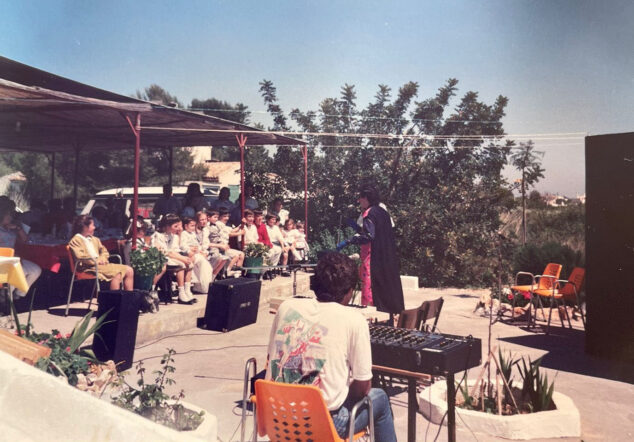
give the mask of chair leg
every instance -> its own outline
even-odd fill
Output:
[[[564,308],[565,313],[567,321],[569,325],[569,329],[570,327],[572,330],[572,325],[570,319],[570,314],[568,314],[568,312],[565,299],[562,299],[562,305]],[[562,327],[563,325],[563,320],[562,322]]]
[[[75,272],[73,272],[71,279],[67,300],[67,304],[65,312],[65,316],[68,316],[69,306],[71,299],[72,292],[74,281],[75,276]]]
[[[92,291],[91,293],[91,297],[89,302],[88,309],[92,308],[91,307],[92,301],[96,293],[98,297],[99,291],[99,282],[98,278],[95,278],[95,286]]]
[[[553,306],[553,300],[551,297],[550,307],[547,324],[546,334],[548,335],[549,333],[549,329],[551,321],[551,318]]]
[[[577,306],[579,310],[582,320],[582,322],[584,330],[585,330],[585,319],[583,311],[581,307],[580,301],[578,296],[575,296]]]

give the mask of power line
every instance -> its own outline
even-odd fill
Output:
[[[319,115],[325,117],[330,117],[337,118],[342,117],[358,119],[375,120],[394,120],[401,121],[424,122],[451,122],[470,123],[493,124],[502,124],[502,121],[490,120],[449,120],[440,118],[434,119],[419,119],[413,118],[411,119],[395,117],[383,117],[359,115],[339,114],[325,114],[321,112],[315,112],[315,116]],[[263,110],[253,110],[253,111],[245,109],[241,110],[237,109],[189,108],[186,110],[194,111],[198,111],[238,113],[244,114],[248,113],[265,114],[270,114],[271,116],[282,115],[291,117],[292,113],[285,114],[283,111],[275,112],[271,112]]]
[[[391,134],[367,133],[324,132],[269,131],[249,130],[209,129],[143,126],[142,125],[141,130],[178,131],[203,132],[258,134],[264,133],[284,136],[301,137],[299,136],[322,137],[338,137],[390,139],[396,139],[403,140],[407,139],[438,140],[471,140],[475,141],[484,140],[521,139],[552,140],[577,139],[586,136],[587,133],[578,132],[564,133],[556,133],[542,134],[538,133],[528,134],[507,134],[489,135],[483,134],[473,135],[451,134]]]

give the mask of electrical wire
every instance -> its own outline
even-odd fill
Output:
[[[273,131],[249,130],[188,128],[172,127],[141,126],[141,130],[174,131],[205,132],[223,133],[266,134],[297,137],[304,136],[334,137],[363,138],[392,139],[404,140],[409,139],[440,140],[451,140],[456,139],[460,140],[507,139],[535,139],[539,140],[550,139],[560,140],[561,139],[577,139],[588,134],[584,132],[548,133],[508,134],[488,135],[484,134],[474,135],[450,134],[391,134],[369,133],[322,132]]]
[[[285,115],[285,111],[275,111],[239,109],[202,108],[187,108],[188,111],[205,112],[205,111],[212,112],[251,114],[268,114],[272,116],[279,115]],[[313,114],[323,117],[334,118],[346,117],[346,118],[370,120],[392,120],[401,121],[408,120],[405,118],[393,117],[383,117],[362,115],[336,114],[326,114],[318,111]],[[450,122],[474,123],[489,124],[502,124],[502,121],[490,120],[455,120],[451,119]],[[417,122],[442,122],[447,120],[442,118],[432,119],[424,119],[412,118],[408,121]],[[287,115],[291,117],[292,112]]]

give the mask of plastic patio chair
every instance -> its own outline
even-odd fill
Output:
[[[403,310],[399,316],[397,327],[418,330],[423,330],[431,332],[435,331],[443,305],[444,299],[441,297],[437,299],[429,301],[424,301],[418,308]],[[431,328],[426,325],[426,322],[431,319],[435,319]]]
[[[535,298],[542,311],[542,315],[545,315],[539,296],[535,296],[535,290],[550,290],[552,291],[559,277],[562,268],[562,264],[552,263],[548,263],[541,275],[535,275],[529,272],[525,272],[521,271],[516,274],[515,281],[515,285],[511,286],[511,291],[516,292],[526,292],[530,293],[530,305],[532,305]],[[531,276],[531,284],[527,285],[519,285],[518,280],[520,276]],[[515,296],[513,296],[512,317],[514,316],[515,304]],[[529,315],[527,324],[530,328],[531,320],[531,315]]]
[[[65,311],[65,316],[68,316],[69,306],[71,300],[72,292],[75,280],[95,280],[95,285],[91,293],[91,296],[88,307],[90,309],[95,294],[98,296],[100,288],[99,286],[98,267],[96,260],[89,258],[75,258],[69,245],[67,245],[66,248],[70,266],[73,270],[67,298],[67,305]],[[93,273],[78,271],[78,267],[81,262],[94,263],[95,269],[95,273]],[[108,256],[111,257],[117,258],[120,264],[122,263],[121,256],[114,254]]]
[[[584,329],[585,329],[585,317],[580,303],[579,296],[585,277],[585,269],[580,267],[574,267],[567,280],[558,280],[551,290],[545,289],[538,289],[533,292],[540,297],[550,299],[550,307],[547,328],[548,333],[551,320],[553,305],[556,305],[559,309],[560,303],[564,306],[566,301],[573,302],[576,304],[581,316]],[[567,319],[570,328],[572,328],[569,316],[566,312]],[[560,314],[560,320],[563,328],[564,324],[563,319]]]
[[[369,441],[374,441],[374,427],[372,406],[371,399],[367,396],[355,404],[351,412],[349,435],[349,439],[341,439],[338,434],[319,388],[311,385],[302,385],[282,383],[258,379],[255,383],[255,395],[251,396],[250,401],[254,406],[254,422],[253,441],[257,441],[257,436],[267,436],[272,442],[303,441],[335,442],[356,440],[362,437],[369,436]],[[363,406],[367,406],[369,415],[369,425],[365,430],[354,434],[354,418]],[[241,438],[244,442],[244,431],[247,387],[249,382],[248,376],[250,363],[255,361],[253,357],[247,363],[245,370],[245,385],[243,403],[243,417]]]

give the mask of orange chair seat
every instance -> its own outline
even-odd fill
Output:
[[[256,394],[251,397],[251,401],[256,404],[256,414],[258,433],[261,437],[267,435],[273,442],[290,440],[295,441],[327,441],[340,442],[344,440],[339,437],[320,390],[316,386],[288,384],[262,380],[257,380],[255,384]],[[365,430],[354,435],[355,440],[367,434]]]
[[[538,285],[518,285],[516,286],[511,286],[511,289],[517,291],[521,291],[528,292],[535,291],[538,287]]]

